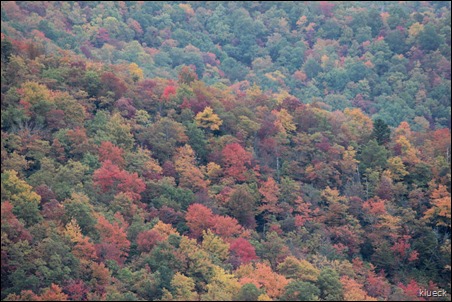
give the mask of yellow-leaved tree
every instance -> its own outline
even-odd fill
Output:
[[[197,301],[197,294],[195,290],[195,283],[193,279],[182,274],[178,272],[173,276],[173,279],[171,281],[172,293],[165,289],[163,290],[163,294],[162,301]]]
[[[39,212],[38,206],[42,198],[36,193],[32,191],[32,187],[26,182],[18,177],[16,171],[12,170],[7,170],[2,173],[1,178],[1,201],[9,201],[13,206],[13,212],[19,220],[22,220],[27,227],[42,220],[42,216]]]
[[[241,286],[237,279],[234,275],[228,273],[222,268],[218,266],[213,266],[213,276],[210,281],[207,285],[207,293],[202,296],[202,301],[232,301],[234,297],[238,294]]]
[[[288,256],[283,262],[278,265],[278,272],[285,276],[287,278],[304,281],[316,282],[320,273],[320,271],[312,265],[312,264],[305,260],[300,260],[292,256]]]
[[[439,185],[439,187],[433,191],[431,195],[431,199],[432,207],[426,211],[423,220],[430,220],[436,222],[436,225],[441,226],[446,226],[451,227],[451,197],[449,192],[447,191],[447,187],[443,185]]]
[[[177,151],[174,157],[175,167],[176,170],[179,175],[179,186],[191,189],[196,192],[197,191],[204,189],[209,185],[209,181],[204,179],[205,177],[201,170],[196,166],[196,161],[195,154],[193,150],[190,145],[187,144],[182,147],[177,148]]]
[[[204,109],[204,111],[198,113],[195,118],[197,126],[199,127],[206,128],[210,128],[210,130],[219,130],[219,128],[222,124],[223,122],[222,121],[217,114],[213,113],[213,109],[209,106]]]
[[[144,78],[143,71],[136,63],[131,63],[129,66],[129,72],[132,77],[132,80],[135,82],[139,81],[137,80],[141,80]]]
[[[202,249],[208,253],[213,263],[217,264],[221,264],[221,263],[229,258],[229,247],[231,246],[220,237],[215,234],[209,229],[207,231],[203,231]]]

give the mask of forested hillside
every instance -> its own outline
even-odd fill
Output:
[[[344,300],[425,300],[419,290],[446,290],[448,296],[428,299],[451,300],[451,17],[450,2],[434,1],[410,2],[197,2],[1,1],[1,299],[10,301],[69,300],[253,301]]]

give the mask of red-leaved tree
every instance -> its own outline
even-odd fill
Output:
[[[114,260],[119,264],[123,264],[128,254],[130,247],[130,242],[127,238],[126,230],[126,226],[124,221],[122,221],[121,226],[118,222],[110,223],[104,216],[98,216],[98,222],[95,228],[99,231],[100,239],[100,243],[96,245],[97,254],[100,259],[104,260]]]
[[[122,167],[124,166],[124,160],[123,156],[124,152],[122,148],[116,146],[109,141],[105,141],[100,144],[98,151],[99,153],[99,160],[102,162],[109,160],[112,162],[114,162],[117,166]]]
[[[202,231],[208,229],[212,227],[212,219],[214,215],[211,210],[203,205],[195,203],[189,206],[186,214],[185,218],[187,222],[187,226],[189,227],[191,232],[194,237],[198,238],[202,236]]]
[[[240,263],[240,264],[244,264],[248,263],[253,260],[257,259],[257,258],[254,246],[247,240],[243,238],[238,238],[234,240],[233,240],[230,245],[230,250],[233,255],[237,256]]]
[[[247,166],[250,166],[252,157],[251,153],[247,152],[240,144],[236,143],[232,143],[225,146],[222,151],[223,161],[224,166],[226,175],[232,177],[238,181],[246,181],[246,173],[248,169]]]
[[[130,173],[124,170],[122,170],[116,165],[111,162],[111,160],[106,160],[99,169],[94,172],[93,177],[94,185],[100,189],[102,193],[105,193],[115,195],[120,192],[124,193],[129,196],[134,200],[140,200],[140,195],[145,189],[145,183],[139,178],[137,173]]]

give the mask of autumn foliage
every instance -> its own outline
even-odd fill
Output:
[[[109,193],[114,195],[117,193],[121,192],[125,193],[135,200],[140,200],[140,194],[145,190],[145,185],[143,181],[139,178],[137,173],[129,173],[125,170],[121,170],[117,165],[113,164],[111,160],[106,160],[99,169],[94,172],[93,176],[94,184],[99,187],[102,193]]]
[[[245,150],[240,144],[236,143],[232,143],[225,146],[222,151],[224,170],[226,175],[232,177],[238,181],[244,181],[246,178],[246,172],[248,171],[247,166],[250,166],[252,157],[250,153]]]
[[[385,1],[255,2],[79,1],[1,1],[1,301],[369,301],[450,300],[451,268],[451,113],[450,3],[443,1]],[[449,292],[445,297],[419,297],[419,289]]]
[[[100,235],[101,243],[97,244],[96,247],[98,257],[103,260],[114,260],[119,264],[123,264],[128,255],[130,247],[130,242],[127,238],[126,231],[127,226],[124,221],[111,223],[105,218],[99,215],[96,227]]]

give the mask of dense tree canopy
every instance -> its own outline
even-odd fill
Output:
[[[11,301],[73,300],[222,301],[377,300],[421,300],[418,289],[441,290],[451,293],[451,219],[450,2],[407,2],[186,2],[140,1],[92,2],[2,1],[1,14],[1,299]]]

